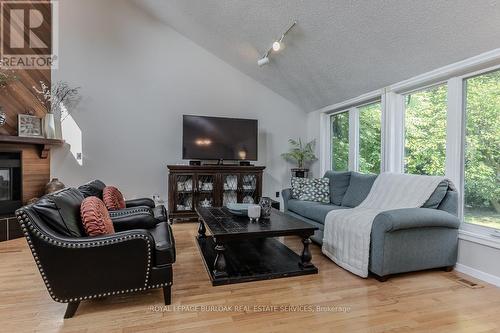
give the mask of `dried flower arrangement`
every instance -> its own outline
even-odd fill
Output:
[[[60,112],[62,121],[68,117],[73,109],[78,105],[81,100],[81,96],[79,92],[80,87],[71,87],[66,81],[58,81],[53,83],[51,87],[43,81],[40,81],[40,88],[33,86],[33,88],[37,94],[37,98],[46,109],[48,113],[52,113]]]

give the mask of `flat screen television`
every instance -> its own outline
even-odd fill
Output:
[[[183,115],[183,159],[214,160],[236,160],[257,161],[258,127],[258,121],[254,119],[227,118],[202,116]]]

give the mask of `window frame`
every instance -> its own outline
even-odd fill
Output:
[[[356,131],[353,135],[355,136],[355,147],[353,153],[355,157],[355,160],[353,164],[353,170],[360,172],[359,167],[360,169],[360,133],[361,129],[360,122],[360,115],[361,113],[360,108],[370,105],[375,104],[380,104],[380,129],[381,133],[380,150],[380,165],[379,165],[381,172],[383,169],[383,155],[382,157],[384,139],[383,134],[384,130],[383,121],[383,115],[384,111],[383,106],[383,102],[382,98],[379,99],[370,101],[370,102],[357,105],[354,109],[356,110],[354,114],[355,127],[352,129]]]
[[[406,97],[412,94],[425,91],[435,87],[442,86],[442,85],[446,86],[447,90],[446,127],[445,126],[446,136],[445,134],[446,145],[445,150],[448,145],[448,123],[449,119],[448,115],[449,109],[448,99],[448,95],[449,85],[448,87],[449,80],[444,80],[423,86],[399,93],[403,99],[403,105],[402,116],[403,120],[402,127],[403,125],[402,131],[403,135],[402,144],[402,163],[401,167],[402,173],[406,173],[406,167],[405,163],[406,155]],[[445,162],[444,160],[445,168],[445,175],[437,175],[440,176],[447,176],[446,161],[447,151],[445,151]]]
[[[464,192],[465,186],[465,166],[466,132],[466,119],[467,105],[466,101],[467,93],[466,79],[472,78],[492,72],[500,71],[500,65],[488,67],[479,70],[461,75],[455,78],[461,82],[460,96],[461,104],[455,106],[460,113],[461,124],[459,128],[456,130],[460,132],[460,159],[459,168],[452,170],[455,172],[459,172],[460,176],[459,185],[460,183],[458,208],[459,212],[459,217],[461,221],[461,229],[465,231],[465,235],[469,237],[475,234],[490,239],[489,244],[491,247],[491,240],[489,237],[496,239],[492,242],[498,242],[498,247],[500,250],[500,228],[495,228],[466,222],[464,218],[465,198]],[[457,149],[456,142],[453,142],[451,148]],[[456,161],[452,161],[450,163],[452,164]]]
[[[331,126],[332,121],[332,117],[339,115],[343,113],[347,113],[348,114],[349,124],[348,145],[349,143],[348,165],[348,171],[350,171],[351,155],[351,149],[350,151],[351,143],[351,113],[351,109],[342,109],[344,110],[339,110],[328,114],[329,134],[328,133],[329,138],[328,142],[329,142],[328,150],[329,158],[329,170],[332,170],[333,163],[332,148]]]
[[[331,117],[343,113],[347,112],[349,119],[349,143],[348,166],[348,171],[359,171],[359,161],[360,157],[359,152],[359,145],[360,141],[359,136],[360,127],[359,116],[359,108],[376,103],[380,103],[381,118],[380,122],[381,126],[381,136],[380,151],[381,155],[380,170],[383,170],[383,153],[384,131],[383,121],[384,117],[383,99],[381,95],[374,97],[372,96],[349,107],[345,108],[340,108],[330,112],[326,113],[330,129],[331,124]],[[331,170],[333,160],[331,142],[332,144],[331,135],[331,128],[328,132],[328,166]],[[328,170],[328,169],[321,170],[322,174]]]

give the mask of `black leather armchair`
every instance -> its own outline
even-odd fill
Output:
[[[175,261],[175,241],[169,224],[165,222],[152,224],[150,229],[126,229],[135,227],[132,222],[120,226],[114,221],[115,228],[123,230],[110,235],[89,237],[84,234],[80,216],[80,205],[84,198],[79,190],[72,188],[68,188],[45,196],[35,203],[18,209],[16,214],[43,280],[50,295],[56,302],[69,303],[64,318],[72,318],[81,301],[163,287],[165,305],[171,304],[171,287],[173,280],[172,265]]]
[[[129,212],[135,212],[139,209],[144,212],[150,212],[159,222],[168,221],[168,215],[166,210],[164,206],[160,205],[156,206],[154,201],[149,198],[141,198],[139,199],[125,200],[126,209],[130,209]],[[101,199],[103,198],[103,191],[106,186],[106,184],[100,180],[95,179],[77,188],[82,193],[85,198],[91,196],[95,196]],[[122,216],[122,219],[125,213],[122,209],[118,211],[111,211],[110,215],[113,220],[115,220],[115,216]],[[136,208],[135,210],[131,208]]]

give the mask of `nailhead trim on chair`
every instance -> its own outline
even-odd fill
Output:
[[[172,282],[148,286],[147,284],[149,276],[151,264],[151,245],[147,236],[137,234],[124,236],[116,239],[99,241],[81,244],[69,243],[56,241],[48,237],[32,224],[26,212],[22,210],[18,210],[16,214],[22,230],[26,238],[31,251],[46,287],[51,297],[57,302],[65,303],[84,300],[104,297],[114,295],[159,288],[166,286],[172,285]],[[107,292],[74,298],[64,299],[60,299],[54,294],[40,261],[29,234],[28,229],[34,232],[35,235],[54,245],[69,248],[85,248],[122,242],[122,241],[134,238],[141,238],[147,241],[148,252],[146,273],[144,287],[115,291]]]
[[[137,213],[141,213],[145,212],[146,213],[150,213],[150,209],[148,208],[134,208],[136,209],[128,210],[124,210],[110,211],[110,216],[115,217],[127,215]]]

